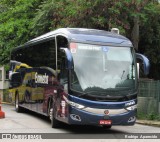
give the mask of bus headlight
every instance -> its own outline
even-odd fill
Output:
[[[86,107],[80,104],[69,101],[71,102],[69,103],[70,105],[79,109],[82,109]]]
[[[82,109],[86,107],[82,105],[71,101],[69,100],[64,96],[63,97],[64,99],[67,103],[68,104],[73,107],[80,109]]]
[[[129,111],[137,109],[137,105],[131,105],[133,106],[129,106],[125,108],[125,109]]]

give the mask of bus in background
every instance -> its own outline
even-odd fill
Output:
[[[23,68],[32,68],[28,65],[17,61],[12,61],[11,59],[10,63],[9,78],[10,80],[12,75],[17,73],[17,71]],[[14,86],[16,87],[13,86],[11,87],[10,85],[9,89],[10,87],[9,92],[9,97],[12,101],[13,103],[14,99],[13,101],[13,96],[16,92],[16,88],[18,85]],[[17,80],[17,77],[15,78],[12,77],[12,81],[15,80]],[[17,83],[19,83],[18,80]]]
[[[28,109],[47,116],[51,119],[51,126],[54,128],[59,127],[61,122],[69,124],[84,125],[91,125],[102,126],[106,128],[110,128],[114,125],[134,125],[136,118],[137,99],[138,87],[138,78],[136,58],[141,59],[144,67],[144,73],[148,75],[149,69],[149,60],[143,55],[135,53],[132,43],[125,37],[116,33],[93,29],[77,28],[61,28],[38,37],[12,50],[11,55],[11,65],[10,88],[12,90],[12,100],[15,105],[16,111],[19,112],[23,109]],[[25,64],[26,66],[15,70],[14,63],[18,62]]]

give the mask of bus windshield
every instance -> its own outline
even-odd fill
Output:
[[[74,65],[74,69],[71,72],[71,89],[79,92],[86,93],[94,94],[103,95],[110,91],[115,92],[127,91],[128,93],[129,89],[131,92],[136,89],[136,75],[135,62],[134,58],[133,49],[128,47],[120,47],[106,46],[94,45],[78,43],[71,43],[71,47],[70,47],[73,58]]]

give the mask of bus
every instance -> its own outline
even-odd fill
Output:
[[[143,70],[146,75],[149,73],[149,60],[144,55],[136,53],[130,40],[119,34],[102,30],[81,28],[60,28],[33,39],[22,45],[13,49],[11,52],[10,81],[10,92],[12,97],[12,101],[15,105],[15,111],[20,112],[26,109],[39,113],[48,117],[51,121],[52,128],[58,128],[62,122],[63,123],[78,125],[90,125],[101,126],[105,128],[110,128],[115,125],[134,125],[136,119],[138,84],[138,79],[137,58],[141,60],[143,64]]]

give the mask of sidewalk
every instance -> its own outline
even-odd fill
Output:
[[[148,120],[136,120],[136,123],[139,124],[153,126],[160,127],[160,121]]]

